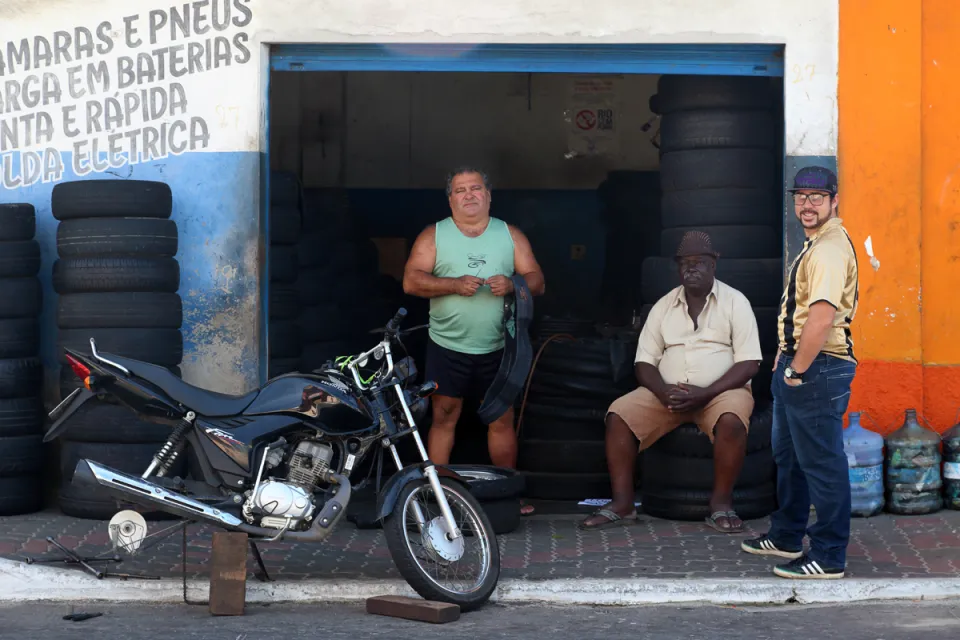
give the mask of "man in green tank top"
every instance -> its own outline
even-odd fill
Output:
[[[503,297],[513,292],[512,275],[522,274],[533,296],[544,293],[544,277],[527,238],[520,230],[490,215],[491,194],[488,178],[483,172],[470,167],[453,171],[447,182],[447,194],[452,216],[424,229],[416,240],[405,268],[403,284],[405,293],[430,299],[430,323],[425,376],[438,384],[438,390],[433,396],[433,421],[428,440],[428,455],[435,464],[447,464],[454,444],[455,430],[466,394],[483,396],[498,372],[504,348]],[[514,426],[513,408],[489,425],[488,443],[490,458],[494,465],[512,469],[516,468],[517,442]],[[532,508],[525,504],[524,515],[532,514]]]

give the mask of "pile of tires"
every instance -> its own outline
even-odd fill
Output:
[[[298,276],[296,284],[302,307],[298,322],[302,351],[302,365],[305,372],[319,367],[330,358],[354,354],[362,349],[370,348],[381,338],[369,332],[384,325],[396,313],[385,303],[383,291],[384,282],[379,272],[379,252],[377,246],[350,219],[349,205],[345,193],[339,190],[306,189],[303,223],[304,233],[298,246]]]
[[[297,321],[301,311],[300,299],[296,284],[299,270],[298,259],[298,245],[301,233],[302,208],[301,185],[296,175],[284,172],[272,172],[271,179],[269,221],[269,297],[268,301],[269,329],[268,345],[269,349],[268,377],[272,377],[300,369],[301,341]]]
[[[710,515],[709,502],[713,487],[713,447],[707,437],[695,425],[687,424],[679,427],[655,442],[644,454],[642,489],[642,509],[646,514],[663,519],[700,521]],[[752,415],[743,467],[734,489],[733,506],[740,518],[750,520],[764,517],[776,510],[776,470],[771,451],[772,403],[768,400],[759,400]]]
[[[0,204],[0,324],[0,516],[27,514],[40,510],[43,504],[42,393],[42,368],[39,356],[40,338],[39,318],[42,306],[42,292],[38,277],[41,261],[40,247],[34,238],[36,228],[34,207],[28,204]]]
[[[769,398],[769,371],[776,343],[776,311],[783,288],[782,241],[782,189],[777,168],[780,164],[780,129],[774,107],[774,95],[768,78],[707,76],[664,75],[658,81],[658,93],[652,103],[661,115],[661,214],[660,255],[644,260],[641,275],[641,294],[644,315],[657,300],[681,282],[673,258],[683,234],[692,229],[708,233],[721,256],[717,270],[717,278],[740,291],[751,301],[758,323],[765,360],[753,384],[755,393]]]
[[[171,217],[173,202],[170,186],[157,182],[129,180],[95,180],[59,183],[52,193],[52,214],[59,222],[57,233],[58,259],[53,266],[53,286],[57,294],[58,358],[61,366],[60,385],[62,398],[82,383],[65,360],[64,347],[91,354],[90,338],[94,338],[99,352],[110,353],[164,366],[179,375],[183,349],[179,266],[175,258],[178,250],[178,227]],[[70,485],[77,460],[85,457],[133,474],[141,474],[171,431],[168,427],[138,421],[130,409],[108,402],[91,402],[71,418],[72,425],[60,440],[61,481],[58,504],[67,516],[107,520],[118,510],[118,503],[106,493]]]
[[[619,336],[609,338],[595,337],[572,340],[555,340],[535,345],[535,353],[540,352],[531,376],[527,398],[519,425],[518,469],[524,473],[526,484],[526,497],[545,500],[578,500],[609,497],[611,489],[605,449],[605,414],[611,403],[620,396],[636,388],[633,366],[637,335],[626,332]]]

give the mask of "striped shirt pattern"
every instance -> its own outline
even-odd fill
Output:
[[[778,335],[781,351],[789,356],[795,355],[810,306],[824,300],[836,309],[835,319],[821,352],[856,363],[850,327],[858,308],[858,266],[854,245],[840,218],[833,218],[826,222],[815,235],[807,239],[802,250],[791,266],[788,283],[781,299],[778,320]]]

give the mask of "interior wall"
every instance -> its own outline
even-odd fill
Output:
[[[471,164],[486,168],[497,189],[594,189],[612,169],[657,170],[658,151],[651,141],[656,122],[645,132],[644,127],[653,117],[647,101],[656,90],[657,76],[604,76],[614,82],[614,136],[602,155],[577,154],[570,135],[576,133],[573,82],[586,76],[562,74],[486,73],[274,73],[271,78],[271,167],[301,174],[305,187],[343,186],[349,188],[441,188],[446,173],[455,166]]]

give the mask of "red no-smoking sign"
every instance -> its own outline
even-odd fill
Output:
[[[575,121],[577,127],[582,130],[590,130],[596,127],[597,121],[597,116],[594,110],[585,109],[580,111],[576,114]]]

